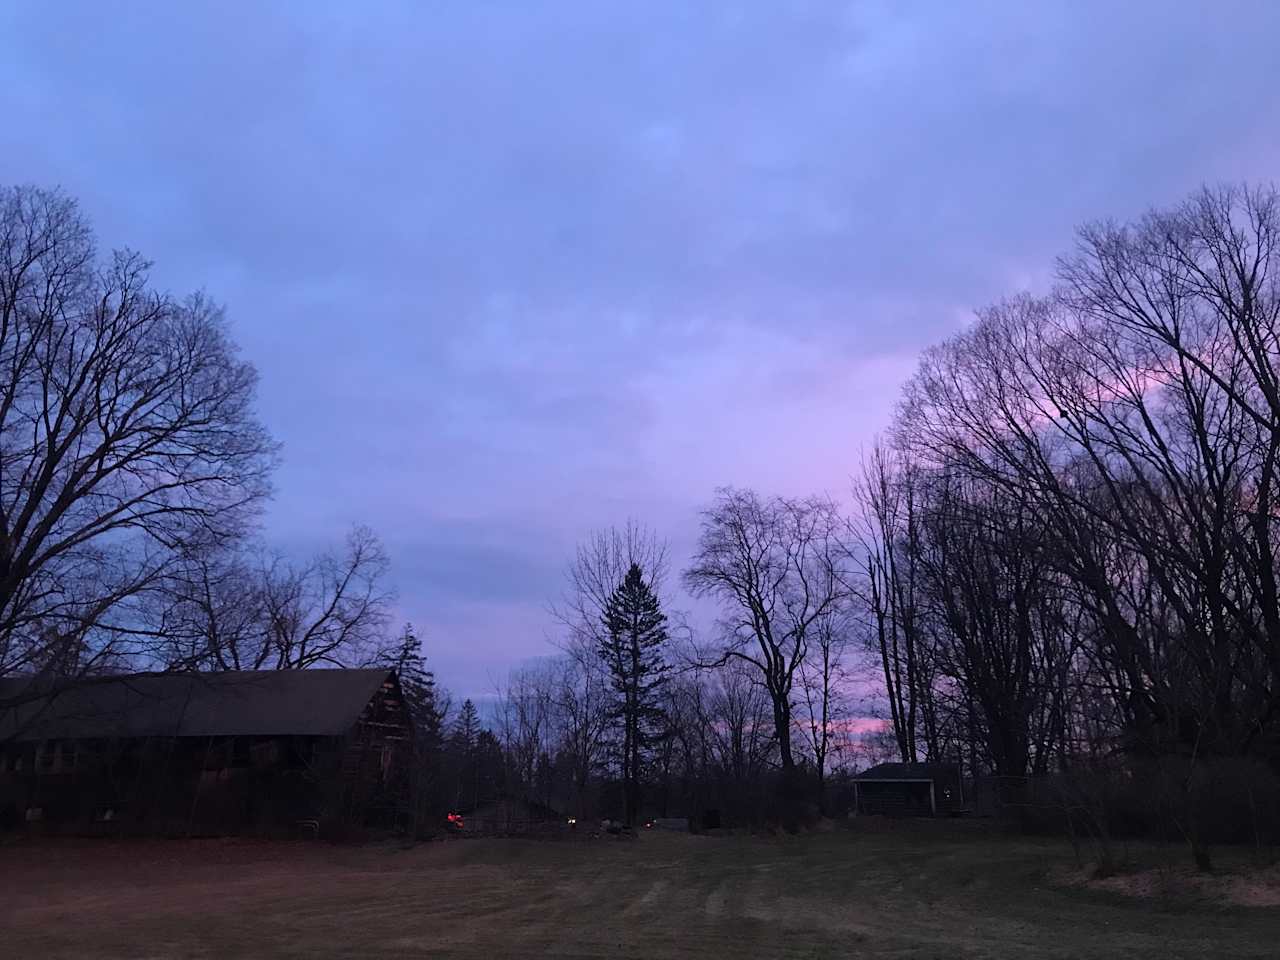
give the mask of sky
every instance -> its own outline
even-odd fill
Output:
[[[353,523],[369,524],[388,546],[399,617],[415,623],[439,678],[459,696],[486,694],[514,663],[549,652],[557,630],[547,606],[560,594],[574,545],[598,528],[638,519],[668,539],[677,570],[695,545],[699,512],[722,484],[792,495],[823,491],[840,500],[923,348],[963,328],[976,308],[1015,291],[1044,289],[1077,224],[1173,203],[1204,182],[1274,180],[1280,159],[1280,5],[1268,0],[1084,2],[592,2],[31,2],[0,0],[0,182],[58,186],[79,199],[105,247],[133,247],[155,261],[155,284],[178,295],[201,288],[225,305],[234,336],[260,373],[260,416],[284,448],[263,537],[291,553],[336,546]],[[673,582],[670,604],[688,606]]]

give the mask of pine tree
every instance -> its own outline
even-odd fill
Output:
[[[667,641],[666,618],[661,609],[659,600],[647,582],[639,565],[632,563],[624,579],[609,597],[602,618],[604,633],[598,652],[610,673],[615,700],[611,715],[620,733],[620,763],[624,786],[626,824],[633,824],[639,809],[641,777],[651,748],[659,739],[664,715],[660,696],[667,669],[663,649]]]
[[[483,733],[475,703],[469,697],[463,703],[449,735],[448,750],[455,779],[453,803],[455,807],[473,808],[479,801],[480,780],[479,749]]]
[[[441,806],[441,776],[442,754],[441,717],[438,709],[434,675],[427,667],[421,644],[412,625],[407,623],[384,662],[397,672],[413,731],[414,766],[409,784],[412,821],[411,830],[416,835],[422,822]]]
[[[440,717],[437,709],[434,673],[427,669],[421,643],[417,636],[411,623],[406,624],[386,664],[398,673],[402,692],[410,713],[416,738],[420,744],[438,751],[440,744]]]
[[[460,753],[468,754],[473,752],[476,746],[481,728],[479,723],[478,712],[472,700],[468,697],[463,703],[450,735],[451,742]]]

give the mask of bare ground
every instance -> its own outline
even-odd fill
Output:
[[[1052,876],[1064,885],[1082,887],[1147,900],[1157,900],[1186,905],[1195,903],[1211,906],[1280,908],[1280,865],[1206,874],[1198,872],[1186,864],[1164,864],[1153,867],[1140,867],[1103,878],[1094,877],[1091,863],[1081,869],[1055,871]]]
[[[1063,844],[996,837],[939,823],[885,830],[836,831],[795,838],[646,835],[635,841],[560,842],[463,840],[401,848],[383,845],[357,847],[236,841],[27,841],[0,847],[0,954],[9,957],[417,957],[722,957],[1076,958],[1275,957],[1280,954],[1280,907],[1234,907],[1211,890],[1186,899],[1163,887],[1140,898],[1093,884],[1063,884],[1071,854]]]

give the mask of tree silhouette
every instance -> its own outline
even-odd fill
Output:
[[[659,737],[664,712],[661,706],[660,694],[667,668],[662,650],[667,640],[666,617],[661,610],[659,599],[646,581],[639,565],[633,563],[606,603],[602,619],[604,630],[598,653],[610,672],[616,699],[611,715],[621,734],[620,757],[625,799],[625,822],[634,823],[639,803],[640,776],[650,748]]]

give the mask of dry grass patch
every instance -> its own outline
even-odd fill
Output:
[[[413,847],[229,842],[35,842],[0,847],[0,924],[6,956],[63,958],[366,957],[442,957],[493,960],[503,957],[645,958],[742,957],[795,958],[1165,958],[1218,956],[1272,958],[1280,938],[1280,909],[1238,909],[1205,898],[1170,909],[1164,900],[1137,898],[1102,887],[1051,881],[1072,859],[1066,844],[991,836],[965,824],[866,825],[797,837],[645,835],[635,842],[544,842],[517,840],[461,840]]]

